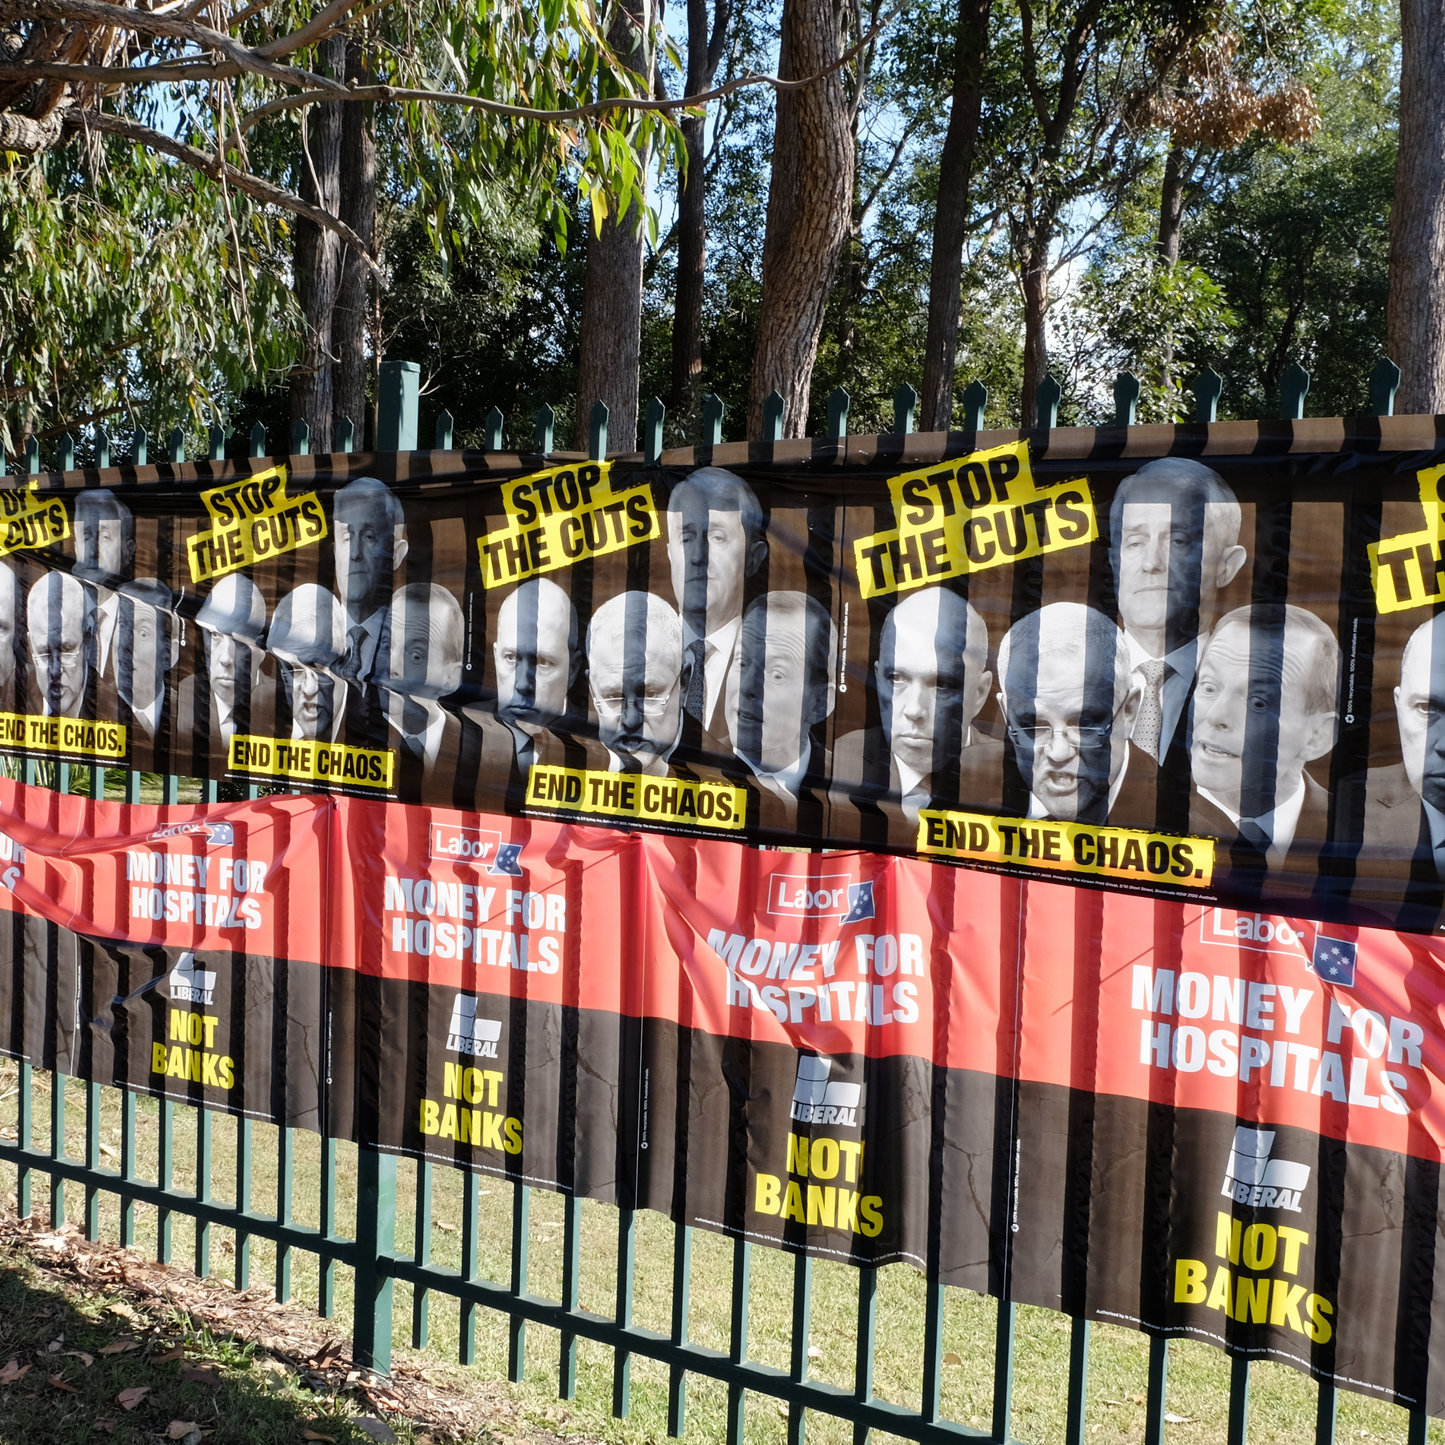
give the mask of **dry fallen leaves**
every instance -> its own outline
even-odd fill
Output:
[[[112,1418],[106,1418],[95,1421],[94,1430],[113,1434],[116,1428],[117,1421]]]
[[[184,1354],[184,1348],[178,1346],[166,1353],[158,1356],[153,1357],[151,1363],[156,1364],[171,1362],[183,1358]]]
[[[120,1404],[126,1411],[132,1411],[138,1407],[150,1392],[151,1386],[138,1386],[121,1390],[116,1397],[116,1403]]]
[[[195,1367],[184,1369],[180,1372],[183,1380],[209,1386],[218,1386],[221,1382],[221,1378],[218,1372],[212,1367]]]
[[[310,1428],[306,1428],[303,1433],[304,1440],[319,1442],[327,1442],[327,1445],[335,1445],[335,1437],[316,1431]]]
[[[172,1420],[169,1425],[166,1438],[173,1440],[182,1440],[188,1435],[199,1432],[199,1425],[193,1421]]]
[[[78,1388],[68,1383],[58,1375],[50,1375],[47,1382],[52,1386],[58,1389],[71,1393],[81,1393]]]
[[[0,1385],[8,1385],[19,1379],[31,1370],[32,1364],[20,1366],[15,1358],[11,1358],[5,1366],[0,1371]]]
[[[99,1354],[105,1356],[123,1353],[140,1347],[140,1342],[136,1339],[127,1337],[113,1342],[100,1348]]]
[[[80,1350],[71,1350],[65,1352],[67,1357],[79,1358],[87,1368],[91,1367],[94,1363],[94,1356],[87,1352]]]
[[[1194,1417],[1187,1417],[1176,1414],[1170,1412],[1166,1412],[1164,1418],[1166,1423],[1175,1424],[1179,1424],[1194,1423]]]
[[[961,1356],[954,1352],[948,1352],[943,1357],[943,1364],[954,1366],[958,1366],[962,1364]]]

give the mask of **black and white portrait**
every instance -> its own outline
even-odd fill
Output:
[[[181,622],[172,610],[174,599],[170,589],[155,578],[144,577],[128,582],[120,589],[115,654],[115,686],[129,726],[134,727],[142,739],[152,743],[164,736],[162,720],[166,715],[167,677],[179,660],[181,644]]]
[[[644,591],[629,591],[610,598],[594,612],[586,637],[588,680],[599,740],[609,753],[609,770],[665,775],[681,734],[683,711],[683,633],[679,616],[664,600]]]
[[[395,592],[389,610],[389,653],[385,673],[375,676],[382,693],[389,731],[389,745],[397,750],[404,766],[419,765],[425,781],[434,780],[443,764],[454,770],[460,738],[460,722],[438,702],[456,691],[462,678],[465,625],[461,607],[449,591],[437,584],[412,584]]]
[[[337,671],[352,682],[367,682],[386,665],[387,646],[383,635],[399,573],[409,552],[402,503],[388,487],[377,478],[361,477],[335,493],[332,524],[337,589],[345,605],[346,617],[344,658]]]
[[[133,575],[136,548],[135,521],[131,510],[108,488],[85,488],[76,497],[73,510],[73,534],[76,559],[72,574],[95,589],[96,604],[96,671],[114,681],[112,656],[119,609],[118,588]]]
[[[295,739],[335,741],[340,730],[346,705],[347,683],[334,672],[346,653],[346,612],[338,597],[316,584],[306,583],[280,598],[268,632],[268,649],[277,660],[292,723],[291,736]]]
[[[94,592],[74,575],[52,570],[43,574],[31,587],[26,604],[28,634],[31,657],[41,695],[43,712],[47,715],[79,718],[95,666],[97,612]],[[102,709],[98,716],[113,717],[115,712]]]

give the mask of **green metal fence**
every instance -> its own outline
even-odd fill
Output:
[[[84,1237],[100,1239],[102,1195],[119,1201],[119,1243],[135,1246],[137,1205],[155,1210],[157,1258],[172,1263],[174,1217],[190,1217],[195,1227],[194,1271],[203,1278],[212,1272],[213,1229],[234,1232],[234,1283],[251,1288],[252,1241],[274,1243],[276,1299],[291,1300],[293,1255],[317,1258],[319,1314],[335,1314],[337,1265],[354,1273],[352,1333],[355,1364],[385,1374],[391,1366],[394,1290],[399,1281],[413,1288],[412,1345],[424,1349],[429,1339],[432,1295],[458,1302],[460,1363],[476,1363],[479,1311],[490,1310],[507,1320],[509,1380],[522,1381],[528,1324],[557,1332],[559,1397],[576,1396],[579,1340],[593,1341],[612,1351],[612,1411],[621,1418],[631,1411],[633,1357],[659,1362],[667,1371],[667,1434],[684,1435],[689,1378],[713,1379],[726,1387],[726,1440],[736,1445],[748,1438],[747,1405],[750,1394],[786,1409],[788,1445],[802,1445],[809,1411],[849,1423],[856,1445],[876,1430],[909,1441],[1013,1440],[1016,1305],[999,1299],[993,1339],[991,1420],[973,1426],[943,1416],[945,1288],[925,1281],[920,1406],[910,1409],[875,1394],[879,1271],[857,1267],[856,1352],[851,1389],[812,1377],[810,1349],[815,1264],[803,1253],[792,1256],[790,1358],[786,1370],[749,1357],[752,1245],[732,1241],[728,1349],[710,1348],[690,1339],[694,1233],[681,1225],[674,1231],[668,1331],[645,1328],[634,1320],[638,1220],[633,1210],[616,1209],[616,1291],[612,1315],[581,1308],[582,1202],[563,1197],[560,1299],[531,1292],[531,1188],[511,1182],[509,1277],[491,1280],[478,1273],[483,1175],[458,1170],[462,1203],[458,1270],[433,1262],[433,1200],[444,1170],[426,1160],[415,1163],[415,1233],[409,1251],[398,1238],[398,1159],[358,1149],[354,1198],[340,1196],[337,1140],[320,1140],[318,1224],[300,1223],[296,1215],[297,1130],[277,1130],[275,1213],[262,1212],[252,1204],[252,1176],[258,1162],[255,1124],[236,1119],[234,1178],[226,1198],[216,1197],[212,1112],[183,1105],[195,1129],[194,1190],[176,1184],[178,1106],[160,1099],[154,1176],[143,1176],[138,1166],[140,1093],[50,1075],[48,1129],[36,1118],[37,1069],[19,1064],[15,1142],[0,1138],[0,1160],[17,1168],[17,1213],[31,1216],[36,1176],[48,1181],[50,1220],[64,1220],[67,1184],[84,1192]],[[140,773],[25,762],[26,782],[140,803]],[[412,450],[416,442],[416,367],[387,362],[383,376],[380,439],[389,449]],[[1090,1323],[1070,1317],[1065,1417],[1066,1445],[1085,1445]],[[1150,1337],[1144,1406],[1144,1445],[1163,1443],[1168,1412],[1169,1340]],[[1245,1445],[1252,1365],[1237,1356],[1230,1362],[1228,1445]],[[218,784],[161,777],[157,802],[218,801]],[[1369,378],[1375,414],[1390,415],[1399,372],[1383,360]],[[1329,1445],[1336,1439],[1337,1390],[1318,1385],[1315,1441]],[[67,1154],[67,1095],[84,1092],[84,1158]],[[1282,413],[1299,418],[1309,378],[1295,366],[1284,377]],[[1213,421],[1220,379],[1208,371],[1193,383],[1200,421]],[[120,1096],[120,1150],[103,1145],[101,1121],[105,1094]],[[1115,387],[1119,426],[1132,424],[1139,383],[1126,374]],[[661,452],[663,409],[654,401],[644,422],[645,454],[654,461]],[[829,434],[839,438],[846,431],[848,398],[840,389],[829,401]],[[910,431],[916,395],[905,385],[895,395],[896,430]],[[1059,387],[1047,377],[1038,396],[1041,424],[1056,421]],[[972,429],[981,429],[987,392],[976,382],[964,395]],[[703,407],[704,442],[719,440],[722,406],[710,396]],[[590,419],[590,452],[606,452],[606,408],[599,406]],[[1423,1412],[1408,1414],[1408,1445],[1425,1445],[1428,1421]],[[551,450],[551,409],[538,417],[538,448]],[[338,1231],[339,1205],[354,1203],[354,1235]],[[782,436],[781,397],[768,408],[768,435]],[[437,424],[437,446],[450,447],[453,419],[444,412]],[[488,418],[488,440],[500,448],[502,417]],[[266,437],[252,432],[251,455],[265,455]],[[292,438],[294,452],[305,452],[307,437],[302,426]],[[183,440],[171,438],[171,460],[183,460]],[[147,446],[143,432],[131,451],[141,463]],[[218,459],[225,439],[215,428],[210,442]]]

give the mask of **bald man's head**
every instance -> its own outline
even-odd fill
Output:
[[[514,726],[532,734],[566,715],[567,696],[582,663],[577,647],[578,625],[576,611],[567,592],[547,578],[537,578],[522,584],[504,600],[498,614],[493,651],[496,674],[498,714]]]
[[[380,685],[411,696],[437,699],[456,691],[461,682],[465,628],[461,606],[447,589],[437,584],[412,584],[395,592],[390,609],[390,675]]]
[[[683,695],[682,680],[683,651],[681,623],[677,613],[661,599],[649,593],[634,591],[614,596],[593,614],[586,641],[589,683],[601,740],[613,752],[641,763],[669,754],[679,735]]]
[[[23,626],[23,603],[19,581],[10,563],[0,560],[0,689],[10,688],[17,671],[17,651]]]
[[[1402,658],[1400,680],[1394,696],[1403,760],[1409,780],[1416,793],[1432,806],[1445,811],[1445,614],[1438,614],[1412,633]]]
[[[27,601],[28,632],[33,663],[43,696],[45,712],[52,716],[78,717],[95,655],[95,601],[93,592],[73,575],[49,570],[32,586]]]
[[[946,768],[966,745],[971,725],[985,702],[994,677],[987,669],[988,637],[986,626],[975,608],[956,593],[938,587],[907,593],[890,612],[883,625],[879,656],[875,669],[883,725],[895,759],[923,779]]]

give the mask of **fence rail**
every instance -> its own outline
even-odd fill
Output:
[[[612,1412],[621,1419],[631,1411],[633,1357],[659,1362],[667,1371],[667,1431],[674,1438],[685,1434],[689,1378],[709,1379],[727,1386],[725,1438],[734,1445],[748,1437],[747,1396],[768,1398],[786,1409],[788,1445],[802,1445],[808,1412],[850,1424],[855,1445],[865,1445],[872,1430],[916,1442],[1012,1441],[1017,1305],[999,1299],[993,1341],[991,1418],[985,1428],[945,1418],[942,1410],[946,1289],[925,1280],[920,1405],[913,1410],[876,1394],[879,1271],[857,1267],[856,1347],[852,1389],[810,1377],[810,1347],[815,1263],[800,1252],[792,1257],[789,1364],[786,1370],[749,1357],[753,1254],[747,1241],[732,1241],[728,1348],[712,1348],[690,1339],[693,1235],[686,1226],[676,1228],[671,1262],[670,1327],[665,1333],[634,1321],[638,1218],[632,1210],[616,1209],[616,1296],[612,1316],[581,1307],[582,1203],[564,1196],[559,1300],[530,1290],[530,1187],[511,1183],[509,1276],[505,1282],[480,1276],[481,1175],[460,1170],[460,1267],[454,1271],[432,1260],[432,1214],[441,1169],[425,1159],[415,1164],[415,1234],[410,1253],[398,1248],[398,1162],[396,1156],[357,1150],[354,1237],[338,1232],[339,1180],[337,1140],[321,1139],[318,1225],[300,1223],[295,1214],[297,1130],[278,1129],[276,1213],[255,1209],[250,1192],[258,1158],[253,1121],[236,1119],[234,1196],[223,1200],[214,1194],[213,1113],[183,1105],[195,1116],[195,1189],[176,1186],[177,1105],[160,1100],[155,1177],[139,1173],[139,1092],[84,1082],[84,1159],[67,1155],[67,1096],[78,1082],[51,1074],[48,1132],[36,1116],[36,1068],[25,1061],[19,1067],[15,1143],[0,1138],[0,1160],[15,1167],[17,1212],[31,1216],[36,1176],[48,1179],[50,1220],[63,1221],[67,1184],[84,1190],[84,1237],[101,1238],[101,1197],[113,1196],[119,1203],[119,1243],[135,1246],[137,1205],[156,1211],[156,1257],[172,1264],[174,1218],[195,1221],[194,1272],[211,1274],[213,1229],[233,1231],[235,1285],[251,1287],[251,1243],[262,1239],[276,1246],[275,1298],[291,1300],[293,1255],[316,1257],[320,1316],[335,1315],[337,1265],[354,1272],[353,1349],[355,1364],[385,1374],[391,1367],[395,1284],[413,1288],[412,1345],[428,1346],[432,1295],[458,1302],[460,1363],[476,1364],[479,1310],[506,1317],[509,1380],[523,1380],[527,1325],[557,1332],[559,1397],[576,1395],[579,1340],[612,1350]],[[140,773],[26,761],[26,782],[139,803],[143,784]],[[385,363],[379,436],[386,449],[414,450],[417,430],[415,365]],[[1065,1425],[1066,1445],[1086,1442],[1090,1323],[1070,1316]],[[1170,1341],[1149,1338],[1144,1445],[1162,1445],[1166,1435]],[[1229,1362],[1228,1445],[1245,1445],[1252,1364],[1238,1355]],[[103,1163],[101,1117],[106,1092],[121,1096],[118,1168]],[[1332,1384],[1319,1383],[1314,1435],[1317,1445],[1333,1445],[1339,1396]],[[1376,415],[1391,415],[1399,371],[1383,358],[1368,378]],[[161,777],[158,802],[176,803],[184,790],[202,801],[218,801],[218,784]],[[1282,378],[1282,415],[1300,418],[1309,377],[1295,365]],[[1221,380],[1208,370],[1191,383],[1200,422],[1213,421]],[[1118,426],[1132,425],[1140,384],[1126,373],[1115,387]],[[661,456],[663,411],[655,402],[643,423],[647,460]],[[910,432],[917,395],[905,385],[894,394],[896,432]],[[829,434],[837,439],[846,433],[849,398],[840,388],[829,401]],[[704,442],[720,440],[723,404],[709,394],[702,408]],[[963,394],[972,430],[982,429],[988,393],[976,382]],[[1060,389],[1050,376],[1039,389],[1039,414],[1045,427],[1055,423]],[[606,455],[607,410],[599,402],[590,419],[589,452]],[[1408,1413],[1408,1445],[1425,1445],[1429,1420],[1423,1412]],[[537,449],[551,450],[553,413],[544,406],[537,420]],[[784,418],[779,396],[767,409],[770,435],[780,438]],[[486,421],[489,447],[501,446],[502,416],[494,410]],[[437,447],[450,447],[454,421],[447,412],[437,422]],[[219,427],[210,429],[211,458],[220,459],[226,441]],[[250,437],[251,455],[264,455],[267,437],[259,425]],[[133,459],[144,463],[148,442],[143,430],[132,440]],[[292,452],[305,453],[310,439],[301,423],[292,438]],[[184,438],[170,438],[170,460],[184,460]],[[30,471],[39,471],[39,448],[32,437],[27,448]],[[97,461],[110,464],[110,441],[97,438]],[[60,455],[73,466],[74,442],[66,437]],[[354,429],[343,425],[341,450],[350,451]]]

